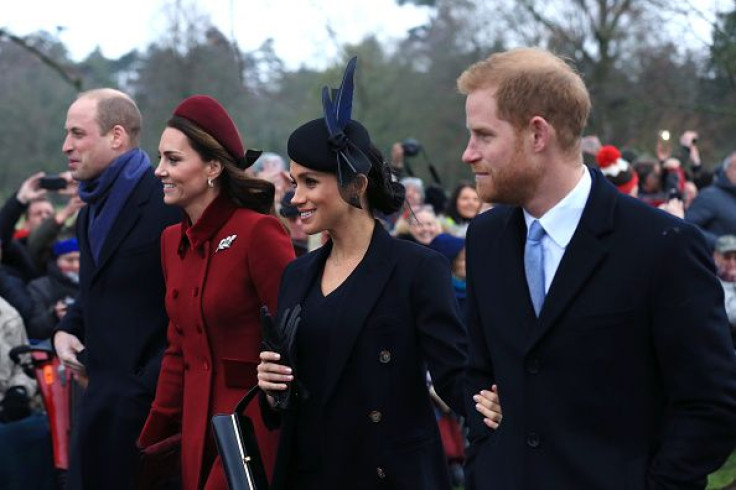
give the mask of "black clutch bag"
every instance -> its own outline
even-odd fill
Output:
[[[268,482],[258,447],[253,425],[251,419],[243,414],[244,410],[260,391],[257,385],[248,391],[244,397],[239,401],[232,414],[220,414],[213,416],[212,423],[217,447],[221,458],[229,489],[234,490],[268,490]]]

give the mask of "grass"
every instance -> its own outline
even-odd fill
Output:
[[[724,490],[730,488],[736,488],[734,484],[736,481],[736,452],[733,452],[721,469],[709,476],[707,490]]]

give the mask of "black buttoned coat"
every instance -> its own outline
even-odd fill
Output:
[[[89,385],[82,402],[78,419],[77,436],[72,455],[69,482],[69,489],[129,489],[134,487],[136,467],[140,457],[135,444],[153,400],[161,361],[166,344],[167,317],[164,306],[165,285],[161,267],[160,236],[165,227],[181,220],[181,210],[164,204],[161,184],[150,169],[143,175],[120,212],[103,245],[98,262],[93,259],[88,240],[89,207],[81,208],[77,223],[81,259],[80,268],[80,293],[57,329],[76,335],[87,347],[83,357],[89,378]]]
[[[380,224],[376,223],[369,249],[344,291],[339,324],[333,329],[330,350],[325,352],[326,373],[324,397],[321,402],[325,432],[321,439],[314,441],[314,450],[321,452],[329,483],[325,488],[375,488],[445,490],[450,488],[444,455],[426,384],[426,370],[428,366],[438,393],[453,407],[461,407],[466,359],[466,335],[451,286],[451,274],[447,261],[434,251],[416,244],[391,238]],[[279,313],[302,302],[314,280],[318,281],[331,247],[329,242],[320,249],[296,260],[284,271],[279,298]],[[293,445],[295,411],[281,413],[282,430],[273,484],[275,490],[287,488]]]
[[[592,188],[579,223],[559,265],[538,319],[534,313],[525,278],[523,258],[526,228],[520,207],[499,207],[475,219],[467,234],[468,297],[470,344],[469,388],[472,394],[497,382],[504,416],[497,432],[487,428],[473,409],[467,414],[471,429],[467,487],[471,489],[517,490],[574,489],[704,489],[706,475],[722,463],[736,443],[736,361],[723,305],[723,295],[703,236],[691,225],[618,192],[598,171],[592,171]]]

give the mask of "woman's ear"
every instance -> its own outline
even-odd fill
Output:
[[[213,180],[217,179],[222,173],[224,169],[224,165],[218,160],[212,160],[207,163],[207,177]]]

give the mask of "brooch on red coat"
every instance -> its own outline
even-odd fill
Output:
[[[219,250],[224,250],[230,248],[232,244],[235,240],[237,237],[237,235],[230,235],[221,240],[218,245],[215,251],[216,254]]]

